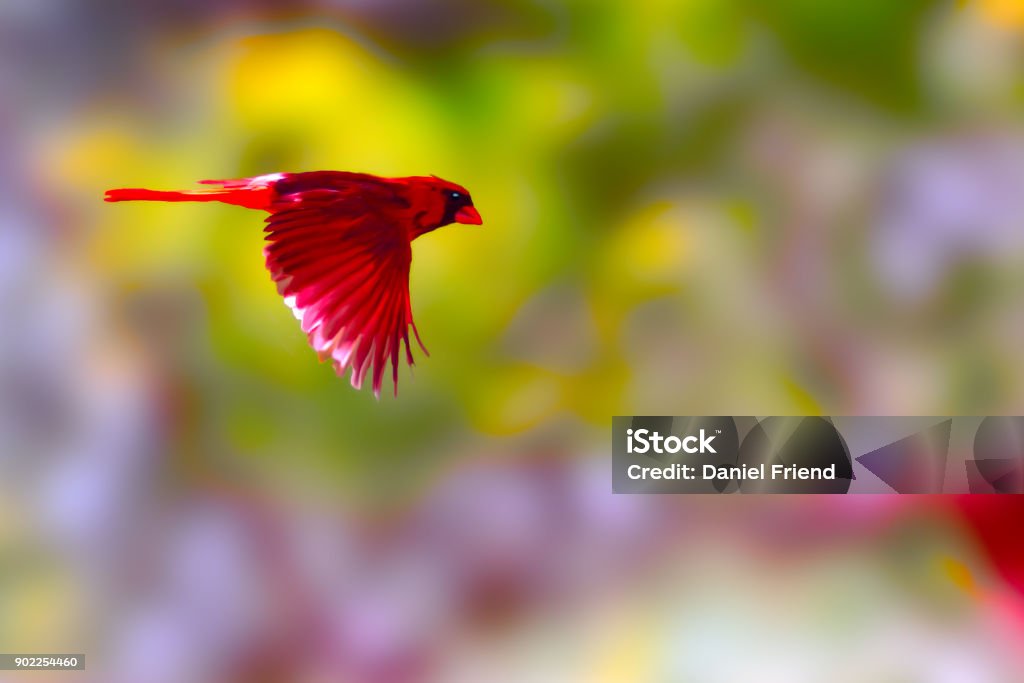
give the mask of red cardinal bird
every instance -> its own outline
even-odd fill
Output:
[[[414,364],[407,330],[411,327],[421,348],[426,352],[412,318],[409,289],[412,240],[449,223],[482,224],[467,189],[434,176],[389,178],[350,172],[320,171],[289,174],[283,173],[233,180],[199,181],[217,188],[192,191],[159,191],[143,189],[116,189],[107,191],[105,201],[213,201],[267,211],[265,259],[274,281],[322,360],[330,358],[339,377],[351,367],[351,385],[359,389],[371,365],[373,391],[379,399],[385,369],[390,359],[396,396],[400,347],[404,341],[407,363]]]

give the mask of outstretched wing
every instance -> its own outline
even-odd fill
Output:
[[[375,395],[379,397],[386,366],[390,362],[396,396],[400,347],[404,341],[407,364],[414,364],[409,342],[409,327],[426,353],[413,322],[409,293],[411,249],[404,227],[388,217],[379,202],[400,200],[379,195],[386,187],[369,192],[347,185],[343,187],[285,188],[275,202],[265,228],[267,244],[264,250],[267,266],[286,304],[290,307],[322,360],[330,358],[339,377],[351,368],[351,385],[359,389],[372,365],[372,384]]]

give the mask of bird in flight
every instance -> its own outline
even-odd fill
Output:
[[[293,312],[321,360],[331,359],[339,377],[351,368],[351,385],[358,390],[370,372],[374,394],[379,398],[387,363],[391,363],[394,392],[397,397],[400,348],[404,341],[406,362],[414,365],[409,338],[410,327],[423,351],[427,353],[414,324],[408,291],[413,239],[451,223],[481,225],[482,220],[466,188],[433,176],[389,178],[354,172],[317,171],[273,174],[241,179],[199,181],[211,187],[189,191],[164,191],[128,188],[108,190],[105,201],[212,201],[270,212],[266,220],[264,259],[280,294]]]

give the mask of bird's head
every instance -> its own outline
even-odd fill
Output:
[[[467,189],[459,185],[434,176],[406,178],[413,192],[412,202],[416,215],[415,220],[422,234],[452,223],[476,225],[482,224],[482,220]]]

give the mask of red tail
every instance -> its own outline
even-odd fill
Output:
[[[104,199],[108,202],[131,201],[139,200],[150,201],[220,201],[225,191],[165,191],[136,188],[120,188],[107,191]]]
[[[137,188],[122,188],[107,190],[104,200],[108,202],[132,201],[199,202],[208,202],[213,201],[255,209],[269,209],[271,190],[267,185],[243,185],[239,186],[187,191],[166,191]]]

